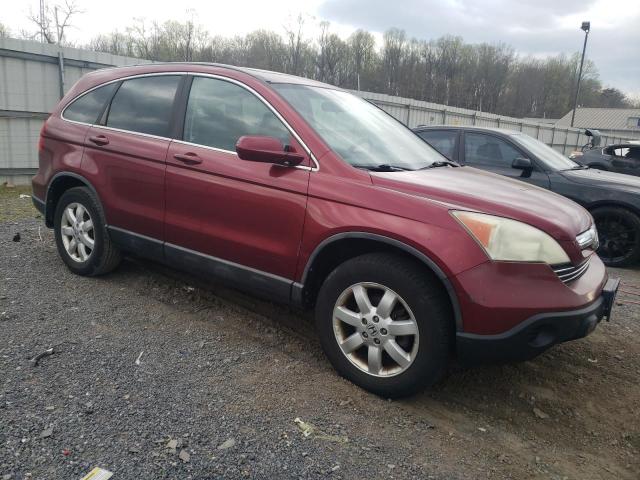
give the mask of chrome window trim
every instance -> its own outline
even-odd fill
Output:
[[[237,152],[219,148],[200,144],[189,142],[182,140],[173,139],[172,141],[175,143],[202,148],[218,152],[229,154],[237,157]],[[311,167],[307,166],[298,165],[291,167],[280,165],[284,168],[294,168],[307,171],[318,171],[318,168]],[[272,165],[278,165],[277,163]]]
[[[182,144],[204,148],[225,153],[229,153],[237,156],[236,152],[205,145],[197,144],[178,139],[111,127],[94,123],[81,122],[65,118],[64,113],[67,108],[80,98],[101,87],[114,83],[139,78],[157,76],[185,76],[212,78],[217,79],[235,84],[248,91],[259,99],[283,124],[292,135],[301,145],[314,164],[312,167],[296,165],[294,168],[310,171],[319,171],[320,165],[312,151],[284,118],[265,98],[252,88],[245,84],[237,80],[220,75],[197,72],[188,72],[180,71],[178,72],[158,72],[132,75],[108,81],[95,86],[75,97],[65,106],[61,112],[60,117],[62,120],[70,123],[93,127],[151,138],[172,141]]]
[[[223,153],[231,154],[232,155],[237,156],[237,152],[216,147],[201,144],[180,140],[174,139],[173,142],[186,145],[193,146]]]
[[[188,75],[188,72],[157,72],[155,73],[139,74],[123,77],[105,82],[95,86],[73,98],[63,109],[60,115],[61,119],[67,122],[83,125],[96,126],[103,127],[118,131],[149,136],[156,138],[168,138],[128,130],[114,129],[116,128],[99,125],[93,123],[81,122],[65,118],[64,113],[70,106],[82,97],[97,89],[113,83],[115,83],[131,79],[158,76],[181,76]]]
[[[141,132],[138,132],[111,127],[101,125],[93,124],[90,126],[105,130],[131,134],[155,139],[171,141],[174,140],[168,137],[154,135]]]

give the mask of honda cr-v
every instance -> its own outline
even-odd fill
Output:
[[[408,394],[442,379],[454,354],[467,361],[530,359],[554,344],[588,335],[610,312],[618,281],[608,279],[603,262],[594,253],[599,243],[591,215],[572,201],[537,187],[450,162],[384,111],[349,93],[329,85],[278,73],[208,64],[159,64],[92,71],[75,84],[44,124],[39,144],[39,171],[33,180],[34,202],[54,231],[59,253],[70,270],[81,275],[100,275],[115,269],[124,253],[139,255],[213,278],[279,302],[314,309],[321,345],[339,373],[368,390],[388,397]]]

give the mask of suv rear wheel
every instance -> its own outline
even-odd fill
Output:
[[[101,207],[93,192],[83,187],[76,187],[70,189],[63,194],[58,202],[54,216],[54,229],[56,242],[59,254],[70,270],[79,275],[91,276],[107,273],[116,268],[121,259],[120,251],[113,244],[106,229],[106,224]]]
[[[448,364],[452,320],[447,297],[437,279],[407,258],[386,254],[367,254],[344,262],[328,276],[321,288],[316,305],[316,323],[323,349],[338,372],[354,383],[378,395],[389,398],[409,395],[434,384],[444,377]]]

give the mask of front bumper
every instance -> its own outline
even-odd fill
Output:
[[[504,333],[493,335],[480,335],[461,332],[457,332],[457,354],[461,362],[468,364],[490,362],[517,361],[528,360],[540,354],[555,344],[585,337],[591,333],[603,318],[609,319],[619,284],[619,279],[609,279],[606,283],[600,296],[592,303],[586,307],[576,310],[537,314]]]

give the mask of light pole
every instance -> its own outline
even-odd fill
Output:
[[[581,27],[581,28],[585,33],[584,43],[583,48],[577,81],[574,99],[574,102],[571,120],[571,127],[575,126],[574,125],[575,113],[576,113],[578,97],[580,88],[581,77],[582,73],[584,60],[586,49],[587,41],[590,30],[590,21],[583,21]]]

